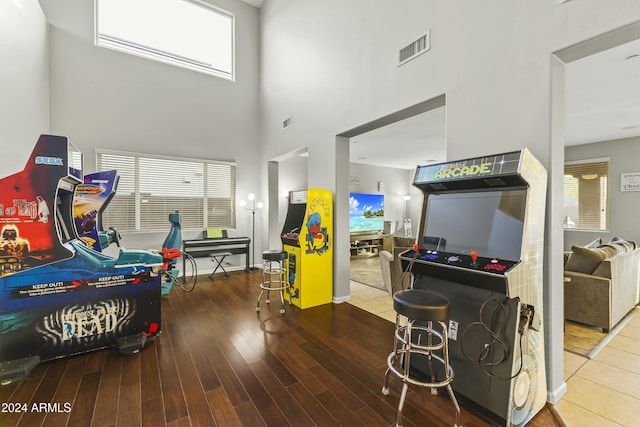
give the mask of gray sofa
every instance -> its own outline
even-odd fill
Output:
[[[639,302],[640,276],[640,248],[633,242],[615,238],[607,244],[599,245],[591,244],[585,247],[577,246],[572,246],[570,253],[565,254],[564,279],[564,299],[565,319],[601,328],[606,332],[613,328]]]

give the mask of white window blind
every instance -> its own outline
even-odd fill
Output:
[[[234,54],[234,15],[197,0],[95,0],[95,28],[97,45],[215,75],[233,80]]]
[[[587,161],[566,163],[564,169],[564,228],[574,228],[586,230],[608,230],[608,183],[609,159],[597,159]]]
[[[168,214],[176,210],[181,212],[181,223],[183,228],[202,229],[209,227],[235,228],[236,174],[236,166],[232,163],[182,159],[171,159],[149,155],[104,152],[99,151],[97,155],[97,167],[99,171],[115,169],[120,177],[117,192],[103,214],[102,220],[105,227],[114,227],[120,231],[146,231],[165,230],[168,226]]]

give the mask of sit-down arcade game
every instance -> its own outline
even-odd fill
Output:
[[[115,345],[124,353],[135,352],[143,346],[147,337],[152,337],[160,332],[160,277],[158,272],[162,265],[162,256],[152,251],[120,249],[117,259],[90,248],[80,237],[74,218],[74,192],[83,181],[82,155],[65,137],[41,135],[23,171],[0,179],[0,381],[6,383],[23,378],[39,362]]]
[[[112,243],[119,243],[119,236],[115,229],[104,230],[102,221],[103,213],[116,192],[119,179],[116,169],[84,175],[84,182],[75,187],[73,203],[73,210],[75,229],[79,237],[92,249],[101,252]]]
[[[402,268],[411,270],[414,280],[414,288],[434,291],[449,299],[449,357],[456,376],[452,386],[459,400],[501,425],[524,425],[544,406],[546,399],[546,381],[544,364],[543,309],[543,255],[546,185],[546,171],[527,149],[519,151],[440,164],[417,167],[414,183],[424,193],[423,208],[416,251],[412,249],[401,254]],[[411,369],[427,376],[426,360],[411,356]]]

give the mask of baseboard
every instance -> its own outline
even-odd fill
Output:
[[[590,350],[586,356],[589,359],[593,359],[599,353],[601,349],[605,347],[618,333],[634,316],[634,312],[630,312],[612,329],[609,332],[595,347]]]
[[[349,293],[349,295],[338,297],[333,296],[333,303],[338,304],[349,301],[351,299],[351,295]]]
[[[547,402],[554,404],[558,403],[567,392],[567,386],[566,382],[563,381],[563,382],[560,387],[555,390],[556,391],[547,390]]]

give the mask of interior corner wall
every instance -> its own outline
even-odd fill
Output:
[[[607,232],[588,232],[576,230],[565,230],[564,251],[570,251],[572,245],[584,245],[598,238],[602,238],[603,242],[608,242],[613,236],[633,241],[640,245],[640,230],[637,219],[640,211],[640,192],[626,191],[621,191],[621,173],[640,173],[640,165],[638,161],[640,157],[640,137],[631,138],[580,145],[565,147],[565,161],[573,161],[594,159],[606,157],[610,158],[608,186],[609,203],[608,207],[609,217],[609,228]]]
[[[38,0],[0,1],[0,60],[3,64],[0,68],[0,141],[3,150],[0,159],[0,178],[22,170],[40,134],[49,133],[49,93],[47,24]]]
[[[249,193],[255,193],[256,200],[267,201],[261,184],[258,105],[259,93],[259,10],[245,3],[232,0],[208,0],[212,4],[235,14],[235,81],[228,80],[104,48],[95,46],[93,30],[94,2],[83,0],[41,0],[50,22],[51,130],[57,134],[67,136],[85,155],[85,171],[95,172],[95,148],[200,159],[235,161],[237,165],[237,200],[246,199]],[[167,231],[155,233],[125,233],[122,240],[130,248],[160,248],[169,228],[167,221]],[[239,208],[237,214],[237,230],[230,230],[230,235],[252,236],[252,214]],[[263,209],[256,214],[256,253],[262,246],[261,231],[266,222]],[[184,238],[200,238],[203,230],[183,230]],[[230,258],[233,265],[245,265],[241,254]],[[203,269],[213,267],[207,259],[201,259]]]

